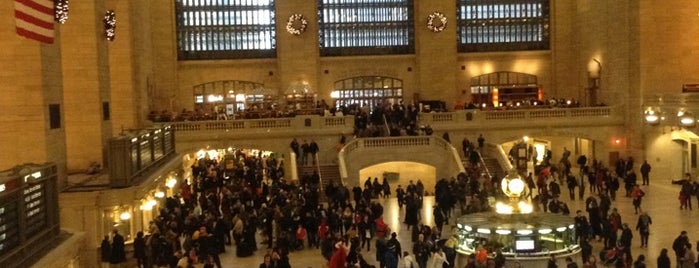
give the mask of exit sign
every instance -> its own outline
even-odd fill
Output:
[[[699,93],[699,84],[684,84],[683,87],[682,92],[685,93]]]

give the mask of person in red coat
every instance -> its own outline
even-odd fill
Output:
[[[305,241],[307,237],[307,233],[306,229],[301,225],[303,224],[299,224],[297,230],[296,229],[296,234],[297,248],[303,248],[304,246],[304,241]]]
[[[344,238],[335,244],[336,251],[331,258],[328,265],[328,268],[346,268],[346,259],[351,247],[351,243],[348,239]]]

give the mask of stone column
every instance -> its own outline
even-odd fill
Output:
[[[416,54],[418,79],[420,98],[423,99],[442,100],[446,101],[447,108],[453,109],[455,103],[452,101],[459,98],[460,93],[455,90],[457,81],[456,76],[458,72],[457,66],[456,31],[456,5],[450,1],[415,1],[415,10],[414,14],[415,26]],[[428,18],[434,12],[440,12],[446,16],[447,20],[447,25],[442,32],[433,32],[427,28]],[[433,24],[438,25],[439,19],[435,18]]]
[[[67,166],[68,172],[82,172],[93,162],[104,165],[107,139],[111,137],[112,133],[111,123],[103,117],[103,103],[110,103],[109,45],[105,35],[103,19],[108,7],[104,1],[72,1],[70,7],[70,14],[69,23],[61,27],[62,65],[63,71],[66,143],[67,149]],[[115,41],[119,40],[119,27],[117,24],[117,35]],[[118,22],[119,14],[116,14]]]

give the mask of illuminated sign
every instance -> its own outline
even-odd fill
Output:
[[[0,184],[0,192],[2,192],[6,190],[6,185],[4,184]]]

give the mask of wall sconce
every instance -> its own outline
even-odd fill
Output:
[[[598,60],[593,58],[588,64],[587,68],[588,72],[588,77],[593,80],[599,81],[601,74],[601,62]],[[597,86],[599,86],[598,83]]]
[[[127,211],[125,211],[120,214],[120,218],[122,221],[126,221],[130,219],[131,219],[132,214]]]
[[[680,110],[677,114],[680,126],[685,127],[694,127],[696,124],[696,120],[694,115],[690,112],[682,110]]]
[[[648,107],[644,112],[644,122],[650,125],[658,125],[662,119],[659,109],[651,107]]]

